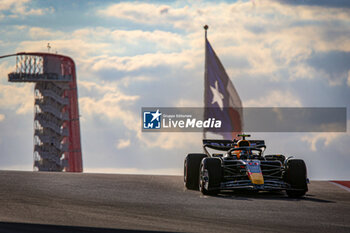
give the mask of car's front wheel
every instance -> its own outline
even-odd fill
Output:
[[[184,184],[187,189],[198,190],[199,172],[201,162],[203,158],[207,157],[207,155],[198,153],[199,154],[193,153],[187,155],[184,162]]]
[[[216,195],[218,194],[220,190],[221,178],[222,177],[221,170],[221,160],[217,158],[207,158],[203,159],[200,167],[199,180],[199,190],[205,195]]]
[[[286,190],[287,196],[295,198],[299,198],[305,195],[308,190],[307,183],[307,171],[306,166],[304,161],[300,159],[290,159],[289,161],[288,159],[286,166],[286,170],[284,174],[284,179],[286,183],[290,184],[291,188]]]

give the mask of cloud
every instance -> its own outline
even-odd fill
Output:
[[[2,60],[0,64],[0,75],[5,76],[7,76],[7,74],[14,71],[15,70],[15,66],[14,65],[10,65],[9,62],[5,61]],[[0,43],[1,45],[1,40]]]
[[[140,82],[142,83],[155,81],[155,79],[154,77],[140,76],[127,76],[122,78],[117,82],[119,83],[125,87],[129,87],[129,86],[131,83]]]
[[[43,52],[47,52],[47,43],[50,42],[52,49],[51,51],[58,51],[58,53],[65,54],[69,55],[75,58],[87,57],[92,55],[96,55],[97,51],[102,51],[106,50],[110,45],[106,43],[88,42],[80,39],[71,39],[67,40],[63,39],[58,39],[53,39],[49,41],[48,40],[24,41],[20,43],[17,48],[17,51],[30,51]]]
[[[92,70],[96,72],[100,70],[113,69],[120,71],[124,71],[128,72],[142,69],[143,68],[153,68],[161,66],[168,66],[174,69],[175,67],[188,69],[193,68],[193,53],[190,51],[184,51],[180,53],[159,53],[161,52],[153,53],[149,53],[140,55],[132,56],[126,56],[122,57],[116,56],[100,57],[93,60],[95,61],[91,61],[92,65]]]
[[[201,140],[202,134],[200,133],[182,133],[178,132],[166,133],[165,132],[159,133],[142,133],[141,130],[141,126],[137,133],[138,138],[143,144],[145,146],[148,148],[159,148],[167,150],[186,148],[189,144],[193,148],[200,148],[201,144]]]
[[[113,4],[103,9],[98,10],[97,14],[103,17],[115,18],[128,20],[142,24],[153,25],[158,25],[169,24],[175,27],[190,31],[199,25],[203,26],[206,22],[213,26],[221,28],[227,28],[228,24],[234,22],[238,28],[243,23],[251,26],[256,25],[264,25],[268,23],[275,25],[285,25],[289,22],[296,21],[320,19],[328,21],[329,20],[349,19],[350,15],[347,10],[340,8],[331,8],[311,6],[286,5],[272,0],[270,1],[262,1],[256,2],[255,6],[249,1],[246,2],[238,1],[234,3],[215,3],[201,2],[189,4],[182,6],[175,4],[171,5],[144,3],[121,3]],[[217,12],[220,12],[220,18],[217,17]],[[273,14],[274,20],[270,20]]]
[[[33,111],[33,101],[34,97],[33,90],[33,85],[31,84],[17,84],[19,83],[1,84],[0,82],[0,109],[4,109],[13,110],[18,114],[25,114],[29,113]]]
[[[131,108],[136,104],[140,97],[127,95],[120,91],[117,83],[105,83],[98,84],[93,82],[81,81],[79,83],[81,89],[85,89],[88,91],[87,96],[79,97],[79,104],[83,122],[90,121],[95,118],[99,118],[107,120],[112,125],[121,122],[123,126],[130,131],[139,141],[138,145],[142,145],[148,148],[161,148],[167,150],[184,147],[189,144],[195,145],[200,143],[200,139],[195,136],[200,134],[186,133],[145,133],[141,132],[140,118],[139,113],[135,113]],[[116,145],[118,149],[126,148],[131,142],[130,138],[129,140],[120,139]]]
[[[300,5],[318,6],[327,7],[348,8],[350,8],[350,2],[346,0],[331,0],[333,1],[325,0],[312,0],[304,1],[286,0],[275,0],[283,4]]]
[[[114,83],[108,83],[108,84],[104,82],[98,83],[96,80],[96,82],[80,80],[79,78],[78,83],[78,85],[83,88],[92,93],[99,94],[103,94],[117,92],[117,85]]]
[[[5,119],[5,115],[4,114],[0,114],[0,122],[4,120]]]
[[[97,11],[99,15],[124,19],[143,24],[160,25],[169,24],[188,32],[187,40],[193,49],[202,49],[203,32],[199,33],[201,26],[210,22],[209,39],[219,46],[214,46],[221,58],[226,56],[230,62],[229,73],[235,76],[250,75],[267,75],[274,73],[271,77],[272,80],[280,79],[278,74],[285,69],[290,69],[290,82],[302,78],[314,78],[320,74],[313,66],[307,65],[307,61],[312,58],[315,51],[329,52],[341,50],[350,52],[350,27],[343,24],[343,20],[348,21],[350,17],[348,12],[340,8],[327,9],[323,7],[308,5],[301,7],[297,5],[287,5],[274,1],[260,1],[253,8],[251,2],[239,2],[233,3],[196,3],[184,6],[144,3],[120,3],[111,5],[102,10]],[[220,12],[220,20],[216,15]],[[214,34],[210,34],[212,30],[216,30]],[[272,14],[275,20],[270,20]],[[239,69],[234,68],[236,64]],[[231,28],[234,23],[235,27]],[[174,17],[176,15],[182,17]]]
[[[183,20],[188,19],[188,14],[191,14],[192,11],[188,10],[188,7],[180,8],[172,8],[167,5],[163,5],[144,3],[137,3],[133,2],[131,3],[125,2],[111,5],[104,9],[98,10],[97,14],[104,17],[109,17],[125,19],[144,24],[167,24],[175,21],[180,19]]]
[[[184,38],[178,34],[166,31],[158,30],[149,31],[137,30],[112,30],[108,28],[98,27],[94,28],[85,28],[77,30],[72,33],[72,37],[75,38],[84,39],[89,38],[89,40],[104,42],[110,42],[112,47],[113,43],[118,43],[118,47],[127,47],[134,50],[142,50],[142,46],[145,47],[150,47],[154,49],[159,49],[172,50],[177,48],[186,46]]]
[[[0,72],[1,76],[6,78],[2,79],[0,83],[0,109],[4,109],[14,111],[18,114],[21,115],[29,113],[33,111],[33,100],[34,96],[33,91],[33,85],[28,83],[8,83],[7,80],[7,74],[14,71],[15,69],[14,65],[11,65],[8,61],[4,61],[0,60],[1,61],[0,66]]]
[[[170,32],[157,30],[152,31],[132,30],[129,31],[125,30],[115,30],[111,32],[111,36],[113,40],[117,42],[120,41],[124,41],[135,46],[139,45],[139,41],[148,42],[154,44],[157,48],[162,49],[172,49],[182,47],[182,48],[186,46],[184,38],[178,34]]]
[[[204,105],[204,103],[202,102],[190,99],[180,99],[176,101],[175,106],[180,108],[183,107],[203,107]]]
[[[261,97],[257,99],[251,99],[243,102],[243,106],[246,107],[301,107],[302,105],[301,101],[298,97],[294,95],[289,91],[282,91],[274,90]]]
[[[9,16],[14,18],[19,17],[34,15],[43,15],[47,13],[52,13],[54,12],[54,8],[32,8],[29,6],[31,2],[30,0],[0,0],[0,12],[3,11],[8,11],[10,12]]]
[[[117,143],[116,145],[117,149],[122,149],[130,146],[130,139],[120,139]]]
[[[318,72],[313,68],[303,63],[299,63],[291,67],[290,68],[288,74],[289,72],[289,80],[294,81],[298,79],[311,79],[315,78],[316,75],[314,75],[320,73]]]
[[[133,105],[135,101],[139,99],[139,96],[134,96],[126,95],[119,91],[117,87],[112,87],[111,90],[107,90],[102,96],[96,97],[87,97],[87,96],[79,98],[79,103],[82,115],[84,119],[98,117],[105,118],[111,122],[119,120],[128,128],[131,130],[136,130],[139,124],[137,124],[138,120],[134,113],[127,109],[128,106]],[[100,84],[93,84],[99,88]]]
[[[53,32],[40,28],[31,28],[30,33],[34,39],[37,34],[49,38],[57,38],[51,42],[53,50],[57,50],[61,53],[70,53],[78,60],[87,62],[81,66],[93,69],[93,72],[110,69],[128,72],[148,68],[155,68],[163,65],[172,66],[176,63],[187,68],[196,68],[202,63],[203,45],[203,33],[201,29],[204,14],[210,23],[209,38],[223,61],[228,60],[227,72],[234,77],[247,75],[254,76],[269,75],[273,81],[281,80],[280,73],[286,70],[289,74],[289,80],[293,81],[303,78],[311,79],[317,77],[329,78],[327,71],[321,72],[308,63],[318,51],[329,52],[341,50],[350,52],[350,28],[344,25],[331,27],[328,25],[343,19],[349,20],[350,16],[343,13],[341,18],[331,19],[331,16],[337,17],[343,10],[337,9],[328,10],[311,6],[303,7],[282,4],[274,1],[266,3],[259,2],[254,9],[250,2],[224,3],[217,4],[205,3],[195,3],[185,6],[144,3],[117,3],[96,12],[105,17],[115,17],[148,24],[157,25],[168,23],[175,25],[184,25],[185,33],[177,33],[155,29],[150,31],[136,30],[113,30],[102,27],[77,29],[64,37],[65,32],[57,31]],[[45,50],[47,41],[27,41],[20,45],[19,50],[27,48]],[[218,21],[217,12],[221,12],[222,17]],[[277,20],[270,21],[271,13]],[[230,25],[235,22],[236,26],[233,30]],[[150,17],[156,12],[156,17]],[[211,29],[216,31],[211,35]],[[194,22],[189,26],[188,21]],[[314,23],[307,23],[308,19]],[[177,14],[184,17],[175,17]]]
[[[38,39],[42,40],[43,39],[53,39],[66,37],[66,33],[65,33],[61,31],[54,31],[52,30],[39,27],[31,27],[28,32],[30,37],[37,40]]]
[[[306,136],[304,136],[300,139],[304,142],[307,142],[310,146],[311,151],[318,151],[317,146],[318,143],[323,142],[323,146],[327,146],[332,142],[343,135],[339,134],[341,133],[313,133],[313,134]]]
[[[350,120],[347,120],[346,124],[347,126],[347,132],[343,133],[336,132],[320,133],[311,133],[302,137],[301,136],[301,141],[308,143],[311,151],[320,151],[327,147],[329,148],[334,146],[333,153],[337,154],[336,151],[340,154],[347,155],[348,153],[348,149],[346,149],[346,145],[348,142],[350,138]]]
[[[69,33],[61,31],[38,27],[25,27],[21,29],[23,33],[29,35],[31,40],[23,40],[17,46],[16,51],[30,51],[47,52],[47,43],[49,42],[51,46],[51,51],[69,55],[74,58],[82,69],[94,72],[101,70],[115,69],[127,72],[144,68],[153,68],[159,66],[170,66],[174,65],[183,66],[186,68],[192,68],[199,52],[191,50],[184,50],[188,47],[186,42],[187,38],[174,33],[157,30],[152,31],[130,30],[111,30],[107,28],[100,27],[94,28],[86,28],[75,30]],[[125,55],[126,50],[131,51],[131,54]],[[8,34],[10,32],[3,32]]]
[[[332,51],[328,52],[321,52],[316,54],[308,59],[307,63],[315,69],[323,72],[326,77],[328,78],[331,84],[340,84],[344,82],[342,81],[347,79],[348,73],[350,70],[350,63],[348,62],[350,59],[350,52]]]

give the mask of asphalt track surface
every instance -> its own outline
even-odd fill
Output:
[[[50,173],[5,171],[0,171],[0,233],[15,232],[43,232],[47,233],[56,232],[99,232],[103,233],[112,232],[214,232],[218,233],[225,232],[350,232],[350,193],[327,181],[311,181],[308,194],[303,199],[290,199],[283,193],[226,193],[215,197],[202,195],[198,192],[185,190],[181,176],[163,176],[96,174]]]

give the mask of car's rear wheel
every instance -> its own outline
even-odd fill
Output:
[[[307,171],[306,166],[304,161],[300,159],[290,159],[289,161],[288,159],[286,166],[286,170],[284,174],[284,179],[286,183],[290,184],[291,188],[286,190],[287,196],[295,198],[299,198],[305,195],[308,190],[307,183]]]
[[[216,195],[219,193],[220,189],[221,179],[222,175],[221,170],[221,160],[217,158],[205,158],[207,159],[203,159],[200,167],[199,180],[199,188],[203,195]]]
[[[184,164],[184,184],[187,189],[198,190],[199,173],[200,165],[203,158],[207,157],[207,155],[205,154],[196,154],[192,153],[194,154],[188,154],[185,159]]]

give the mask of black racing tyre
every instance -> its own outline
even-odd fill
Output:
[[[220,183],[221,185],[222,173],[221,160],[217,158],[206,158],[204,159],[203,159],[200,167],[199,180],[199,190],[205,195],[216,195],[219,193]]]
[[[184,184],[187,189],[198,190],[199,174],[200,165],[203,158],[207,157],[207,155],[205,154],[196,154],[192,153],[187,155],[184,162]]]
[[[290,190],[286,190],[286,192],[289,197],[298,198],[304,196],[308,190],[307,183],[307,171],[306,166],[304,161],[300,159],[291,159],[287,161],[286,168],[284,175],[284,178],[285,182],[291,185],[291,189]]]

